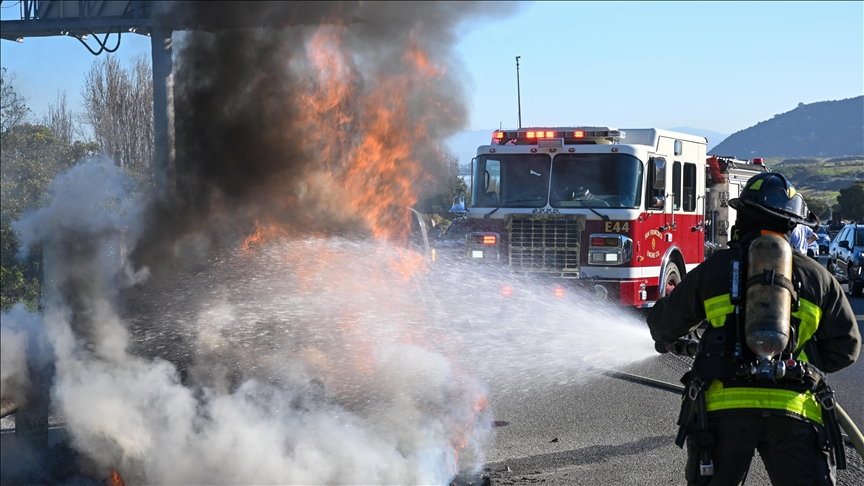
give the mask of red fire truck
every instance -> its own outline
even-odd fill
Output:
[[[716,248],[725,247],[735,215],[727,200],[738,196],[747,179],[767,169],[759,158],[747,162],[730,157],[706,156],[706,138],[659,129],[618,129],[606,127],[568,127],[564,128],[526,128],[495,131],[490,144],[479,147],[472,163],[469,205],[464,195],[456,196],[451,212],[457,217],[441,238],[432,242],[433,259],[458,258],[477,265],[490,265],[508,269],[510,274],[540,276],[556,296],[575,286],[587,288],[597,299],[616,302],[623,306],[649,307]]]

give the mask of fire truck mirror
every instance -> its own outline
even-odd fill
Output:
[[[666,169],[665,159],[658,157],[654,157],[649,160],[653,168],[653,180],[652,189],[664,190],[666,185],[665,181]]]

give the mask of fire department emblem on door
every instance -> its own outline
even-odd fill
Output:
[[[658,258],[662,251],[653,251],[657,249],[657,240],[663,237],[662,233],[657,230],[652,229],[645,234],[645,239],[648,240],[650,239],[651,250],[646,252],[646,256],[649,258]]]

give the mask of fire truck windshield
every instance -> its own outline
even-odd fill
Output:
[[[485,154],[477,157],[474,166],[472,186],[472,205],[476,207],[505,207],[538,208],[546,206],[548,199],[551,160],[549,154]]]
[[[557,155],[553,160],[550,205],[557,208],[584,207],[636,208],[640,207],[643,170],[643,164],[633,155],[616,153],[594,154],[581,154],[567,153]]]
[[[474,166],[472,197],[474,207],[542,208],[549,204],[556,208],[599,207],[622,208],[636,208],[640,207],[643,172],[643,165],[635,156],[618,153],[591,154],[564,153],[556,155],[553,161],[548,154],[484,154],[477,157]]]

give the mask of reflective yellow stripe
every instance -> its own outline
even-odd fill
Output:
[[[814,304],[804,299],[800,299],[799,304],[799,310],[792,313],[792,316],[800,319],[798,342],[796,352],[802,349],[804,345],[815,333],[821,320],[822,314],[821,308]]]
[[[704,302],[706,317],[714,328],[722,327],[725,324],[726,316],[734,311],[734,306],[731,302],[730,298],[730,294],[723,294],[709,299]]]
[[[799,393],[789,390],[748,387],[741,387],[725,388],[721,382],[715,380],[705,393],[707,408],[709,412],[734,409],[768,409],[788,411],[822,424],[822,413],[821,406],[810,392]]]

